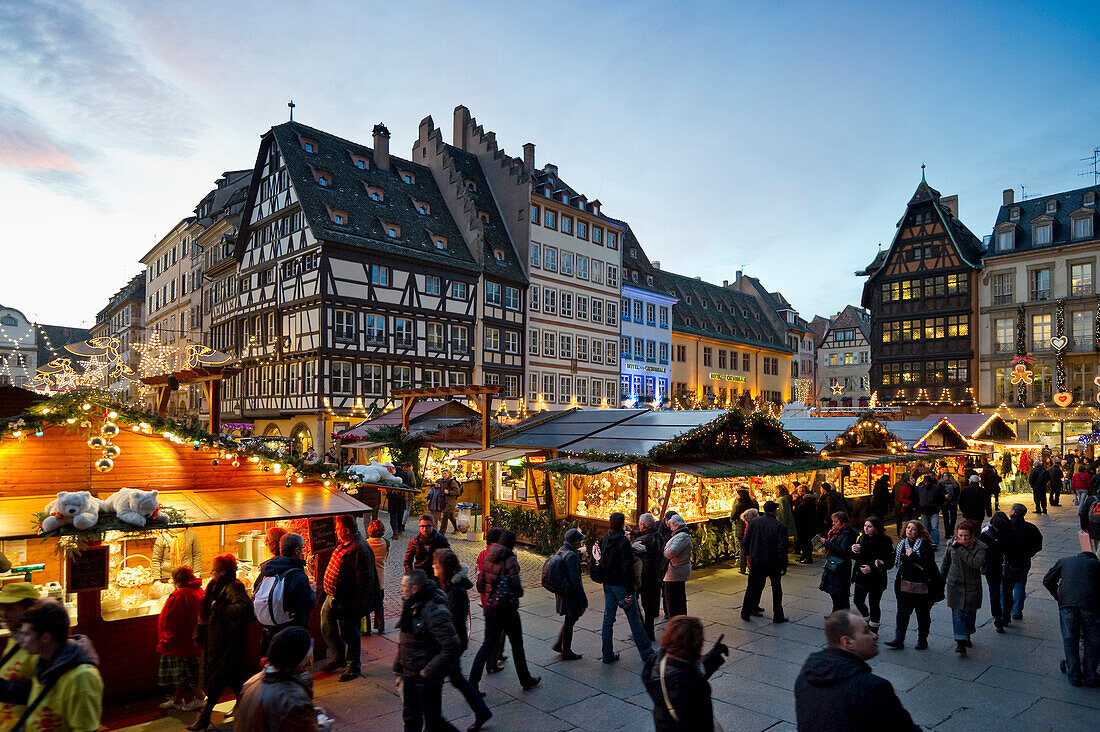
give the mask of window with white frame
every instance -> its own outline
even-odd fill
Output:
[[[425,369],[423,372],[423,379],[424,383],[427,388],[439,388],[443,386],[443,375],[441,370],[433,369]]]
[[[1075,349],[1084,350],[1093,347],[1095,341],[1094,320],[1094,314],[1092,310],[1083,310],[1071,312],[1071,332]]]
[[[576,318],[579,320],[588,320],[588,297],[583,295],[578,294],[576,297]]]
[[[557,337],[555,333],[543,330],[543,356],[551,358],[556,357],[557,347]]]
[[[364,393],[371,395],[379,395],[383,394],[383,369],[382,365],[376,364],[370,364],[365,366],[363,370],[364,382]]]
[[[424,285],[424,293],[431,295],[439,295],[440,291],[440,278],[437,276],[432,276],[425,276]]]
[[[412,371],[411,367],[405,366],[393,366],[391,369],[391,376],[393,383],[393,388],[398,389],[411,388],[412,382]]]
[[[1032,350],[1050,349],[1050,343],[1049,342],[1052,335],[1052,314],[1042,314],[1032,315]]]
[[[646,303],[646,324],[649,326],[656,326],[655,313],[655,305],[651,303]]]
[[[618,343],[614,341],[606,341],[605,345],[606,361],[607,365],[614,365],[617,363]]]
[[[560,265],[559,270],[560,274],[572,276],[573,270],[573,253],[564,250],[560,252]]]
[[[572,318],[572,311],[573,295],[571,292],[563,290],[560,294],[560,306],[559,313],[562,318]]]
[[[1051,296],[1051,270],[1047,268],[1033,270],[1029,273],[1031,282],[1030,295],[1030,300],[1049,300]]]
[[[486,282],[485,286],[486,292],[485,296],[487,305],[501,306],[502,302],[502,289],[500,283]]]
[[[1034,226],[1032,242],[1034,246],[1046,246],[1051,244],[1052,240],[1052,224],[1047,223]]]
[[[334,394],[349,395],[352,393],[352,363],[344,361],[334,361],[332,364],[332,389]]]
[[[465,301],[468,297],[468,285],[464,282],[451,282],[450,295],[452,299]]]
[[[620,339],[621,343],[620,346],[620,350],[623,360],[629,360],[630,356],[632,339],[630,336],[621,336]]]
[[[617,236],[616,232],[608,231],[606,238],[606,246],[610,249],[616,249],[618,245]]]
[[[1014,351],[1015,347],[1015,318],[994,318],[994,343],[995,351],[999,353],[1010,353]]]
[[[1093,232],[1093,217],[1090,215],[1085,217],[1075,218],[1072,222],[1072,231],[1074,239],[1086,239],[1091,237]]]
[[[579,377],[574,380],[574,392],[577,398],[578,404],[583,405],[587,403],[588,395],[588,379]]]
[[[467,386],[467,375],[465,372],[457,371],[453,371],[449,373],[450,381],[449,386]]]
[[[592,379],[591,386],[591,391],[590,404],[595,405],[599,405],[602,401],[602,380],[598,379]]]
[[[644,361],[645,341],[640,338],[633,338],[633,359],[637,361]],[[704,348],[704,366],[710,366],[710,348]],[[625,341],[621,353],[623,358],[627,360],[630,356],[630,352],[626,347]]]
[[[380,315],[368,315],[366,319],[367,334],[367,339],[369,343],[379,344],[385,342],[385,317]]]
[[[496,328],[485,328],[485,349],[493,351],[500,351],[500,329]]]
[[[546,246],[543,253],[543,268],[548,271],[555,272],[557,271],[557,248]]]
[[[394,318],[394,325],[395,347],[412,348],[415,344],[415,334],[414,323],[411,319],[403,318]]]
[[[577,336],[576,343],[576,357],[578,361],[584,362],[588,361],[588,347],[589,341],[587,337],[581,336]]]
[[[591,282],[598,284],[603,284],[604,261],[592,259],[591,262]]]
[[[997,233],[996,240],[996,247],[998,251],[1008,251],[1014,249],[1014,229],[1009,229]]]
[[[355,313],[350,310],[336,310],[334,318],[335,339],[342,341],[352,341],[355,337]]]
[[[542,398],[546,401],[554,401],[556,396],[556,378],[554,374],[550,373],[544,373],[542,376]]]
[[[578,279],[587,280],[589,277],[589,259],[587,256],[577,255],[576,260],[576,276]]]
[[[505,375],[504,380],[504,396],[510,398],[515,398],[519,396],[519,377],[515,375]]]
[[[605,323],[609,326],[616,326],[618,322],[617,312],[618,304],[617,302],[609,301],[606,304],[606,314]]]
[[[591,362],[595,364],[603,364],[603,341],[598,339],[592,339],[591,344]]]
[[[1015,272],[1007,272],[1005,273],[998,273],[993,276],[993,304],[1009,304],[1015,301],[1014,289],[1015,279]]]
[[[572,335],[568,334],[561,334],[559,341],[559,357],[563,359],[573,359],[572,339]]]
[[[543,293],[543,298],[542,309],[545,314],[556,314],[557,310],[557,291],[551,288],[544,288]]]
[[[538,243],[532,242],[530,246],[530,266],[534,268],[540,268],[540,244]]]
[[[539,329],[532,328],[529,332],[529,355],[536,356],[540,355],[539,346]]]
[[[563,375],[559,375],[559,385],[560,389],[559,394],[559,403],[569,403],[573,397],[572,378],[571,376]]]
[[[669,344],[663,342],[659,344],[659,362],[662,364],[667,364],[669,361]]]
[[[520,310],[520,290],[516,287],[509,286],[505,288],[505,299],[504,304],[507,309],[516,310]]]
[[[1070,269],[1071,291],[1071,295],[1089,295],[1093,294],[1093,267],[1092,263],[1081,263],[1071,265]]]
[[[619,286],[618,277],[618,267],[609,263],[606,270],[607,274],[606,282],[609,287],[616,288]]]
[[[431,350],[442,351],[444,348],[444,326],[440,323],[428,323],[426,329],[427,347]]]
[[[451,325],[451,334],[452,352],[456,354],[463,354],[468,352],[469,348],[469,338],[467,326],[455,325]]]
[[[504,352],[511,354],[519,354],[519,336],[517,332],[513,331],[504,331]]]
[[[532,372],[527,375],[527,380],[529,388],[529,400],[533,403],[540,397],[541,393],[539,389],[540,383],[540,374],[537,372]]]
[[[603,323],[603,301],[597,298],[593,298],[591,301],[591,322],[596,323]]]
[[[537,285],[533,285],[529,291],[529,299],[528,304],[529,310],[536,312],[540,310],[540,287]]]

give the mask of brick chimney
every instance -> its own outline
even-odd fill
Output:
[[[525,143],[523,146],[523,160],[525,169],[530,173],[535,172],[535,147],[534,143]]]
[[[383,123],[379,123],[373,129],[374,161],[376,166],[381,170],[390,171],[389,145],[390,133]]]
[[[1014,190],[1010,188],[1008,189],[1004,189],[1003,194],[1003,205],[1010,205],[1014,203]]]
[[[953,217],[957,220],[959,219],[958,202],[958,195],[951,195],[942,197],[941,196],[940,203],[949,209]]]
[[[453,118],[453,130],[452,143],[454,147],[462,150],[466,150],[467,139],[466,135],[470,118],[470,112],[465,106],[459,105],[454,109]]]

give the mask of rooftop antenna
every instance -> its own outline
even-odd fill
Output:
[[[290,121],[293,121],[293,115],[295,106],[296,106],[292,98],[288,103],[288,106],[290,110]]]
[[[1022,184],[1020,185],[1021,191],[1021,200],[1025,200],[1029,197],[1028,196],[1026,192],[1026,184]]]
[[[1091,175],[1094,180],[1093,185],[1100,183],[1100,147],[1096,147],[1090,156],[1080,160],[1088,163],[1089,169],[1078,174],[1080,176],[1086,176]]]

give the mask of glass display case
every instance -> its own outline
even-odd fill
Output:
[[[652,472],[649,477],[647,496],[648,511],[656,517],[661,516],[666,494],[668,492],[668,501],[664,511],[675,511],[689,523],[729,516],[736,494],[736,483],[730,479],[707,479],[680,472],[672,476],[672,485],[669,485],[670,473]]]
[[[495,500],[509,502],[533,502],[533,492],[529,491],[529,483],[544,474],[538,472],[525,470],[522,458],[502,463],[493,463],[494,492]]]
[[[467,482],[480,481],[482,476],[482,463],[475,461],[459,461],[457,457],[469,453],[469,449],[445,450],[429,447],[423,460],[423,480],[425,485],[429,485],[442,477],[443,470],[449,470],[453,477],[460,482]]]
[[[597,519],[607,520],[611,513],[622,512],[630,523],[636,520],[637,500],[637,466],[628,465],[617,469],[593,475],[567,475],[569,513],[574,516]]]

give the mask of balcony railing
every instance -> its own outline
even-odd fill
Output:
[[[1031,294],[1031,300],[1036,301],[1050,300],[1051,292],[1049,288],[1045,289],[1041,289],[1033,290]]]
[[[1093,288],[1091,283],[1076,283],[1071,286],[1071,295],[1076,296],[1087,296],[1093,294]]]
[[[996,305],[1013,304],[1015,300],[1014,293],[1004,293],[1000,294],[994,294],[993,299],[993,304]]]
[[[1091,336],[1084,336],[1082,337],[1074,337],[1072,346],[1072,350],[1077,351],[1093,351],[1095,344],[1095,339]]]

